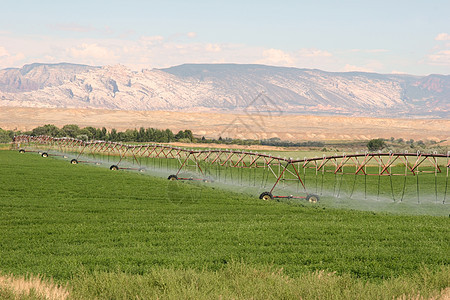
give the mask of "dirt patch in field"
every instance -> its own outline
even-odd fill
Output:
[[[0,107],[0,128],[6,129],[27,130],[47,124],[53,124],[59,127],[68,124],[77,124],[82,127],[87,126],[113,128],[120,130],[148,127],[163,129],[169,128],[174,131],[189,129],[199,136],[210,138],[226,137],[246,139],[265,139],[277,137],[283,140],[297,141],[364,140],[375,138],[398,138],[420,140],[433,140],[437,141],[450,140],[450,119],[394,119],[330,116],[316,116],[294,115],[274,116],[262,115],[186,112],[152,111],[129,111],[90,109],[61,109]]]

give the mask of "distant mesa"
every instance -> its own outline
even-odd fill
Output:
[[[161,69],[134,71],[122,66],[108,66],[102,67],[64,63],[52,64],[34,63],[18,68],[11,68],[0,70],[0,106],[66,108],[93,108],[127,110],[210,111],[219,112],[265,113],[270,112],[295,114],[391,117],[448,118],[450,109],[450,75],[437,75],[422,76],[352,72],[339,73],[318,70],[242,64],[187,64]],[[254,101],[262,95],[266,101]]]

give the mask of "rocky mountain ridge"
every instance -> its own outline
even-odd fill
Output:
[[[450,109],[450,75],[413,76],[409,75],[388,75],[358,72],[336,73],[312,69],[288,68],[259,65],[219,64],[187,64],[164,69],[134,71],[122,65],[99,67],[62,63],[60,64],[31,64],[19,69],[8,69],[0,70],[0,106],[64,108],[95,108],[125,110],[213,111],[218,112],[315,114],[388,117],[419,117],[448,118]]]

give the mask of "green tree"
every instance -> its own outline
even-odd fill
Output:
[[[163,142],[167,141],[165,139],[165,134],[163,134],[163,131],[156,129],[154,129],[154,140],[152,141],[159,142]]]
[[[80,130],[79,131],[77,137],[79,139],[87,141],[92,139],[95,133],[95,129],[94,128],[94,132],[90,131],[88,128],[84,128]]]
[[[379,138],[380,139],[373,139],[368,142],[367,145],[369,151],[374,151],[381,150],[385,147],[385,143],[383,139]]]
[[[194,139],[193,134],[191,130],[185,130],[184,133],[184,137],[188,139],[192,142]]]
[[[145,129],[142,127],[141,126],[137,134],[137,142],[145,142],[146,140],[146,136]]]
[[[166,141],[169,142],[173,141],[175,138],[173,133],[170,129],[166,129],[165,131],[165,135],[167,139]]]
[[[11,137],[9,136],[8,131],[4,130],[0,128],[0,143],[7,143],[12,141]]]
[[[97,131],[99,130],[93,127],[89,126],[82,129],[80,134],[84,134],[88,135],[89,139],[97,139]],[[89,133],[86,133],[87,132]]]
[[[132,142],[136,142],[137,140],[138,131],[136,129],[132,130],[131,129],[127,129],[124,133],[123,135],[123,139],[121,139],[121,141]]]
[[[70,137],[74,138],[80,134],[80,129],[78,125],[72,124],[67,125],[63,126],[62,131],[64,136]]]
[[[58,137],[63,136],[63,132],[57,127],[54,125],[50,124],[46,124],[46,125],[34,128],[31,132],[31,135],[36,136],[42,135],[46,135],[54,137]]]
[[[175,140],[177,140],[177,141],[181,139],[185,138],[185,134],[184,132],[180,130],[175,136]]]
[[[115,128],[112,128],[109,136],[109,140],[112,141],[116,141],[118,140],[118,136],[117,131]]]
[[[146,138],[145,142],[155,142],[156,140],[156,133],[155,129],[151,128],[147,128],[146,131]]]
[[[102,135],[102,131],[100,129],[96,128],[94,136],[94,139],[98,140],[102,140],[104,139]]]
[[[108,140],[108,136],[106,135],[108,135],[107,130],[104,126],[103,128],[102,126],[100,139]]]

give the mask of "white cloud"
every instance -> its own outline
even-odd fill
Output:
[[[435,40],[440,42],[435,45],[432,50],[432,53],[425,56],[419,63],[424,63],[429,65],[436,66],[446,67],[450,66],[450,34],[445,33],[441,33],[436,36]]]
[[[9,56],[10,55],[8,51],[3,47],[0,46],[0,57],[7,56]]]
[[[281,50],[270,48],[272,49],[263,50],[262,54],[263,58],[263,59],[259,60],[258,63],[267,64],[283,65],[287,66],[291,66],[294,64],[295,60],[293,56]]]
[[[158,36],[141,36],[139,40],[138,39],[138,44],[146,46],[153,46],[159,44],[160,44],[164,41],[164,37],[162,36],[156,35]]]
[[[206,51],[211,52],[220,52],[222,50],[220,46],[217,44],[207,44],[205,48]]]
[[[20,52],[13,55],[4,47],[0,46],[0,68],[6,68],[8,67],[15,66],[26,58],[24,54]]]
[[[427,56],[428,60],[429,63],[433,65],[450,66],[450,50],[441,50],[433,54],[431,54]]]
[[[450,34],[446,33],[442,33],[438,34],[435,38],[435,40],[440,41],[450,41]]]
[[[390,74],[394,74],[401,75],[408,74],[406,72],[394,70],[390,72],[392,73]]]
[[[111,60],[119,58],[119,57],[115,55],[113,51],[105,47],[100,46],[95,43],[93,44],[88,44],[84,43],[79,46],[67,49],[69,55],[74,58],[78,58],[85,59],[83,58],[92,59],[107,60]]]
[[[423,56],[421,63],[413,62],[405,56],[400,65],[386,62],[386,55],[382,55],[374,62],[374,57],[379,53],[387,52],[383,49],[359,49],[330,51],[326,49],[308,48],[289,50],[278,48],[265,48],[243,44],[204,42],[198,40],[195,32],[184,32],[175,37],[170,35],[166,36],[157,35],[140,37],[134,32],[130,32],[127,38],[111,37],[107,38],[65,37],[35,36],[31,35],[24,37],[0,31],[0,68],[13,67],[21,67],[25,64],[36,62],[66,62],[96,65],[108,65],[123,64],[135,70],[168,67],[186,63],[257,63],[271,65],[315,69],[321,69],[327,71],[349,71],[380,72],[389,73],[393,70],[411,72],[415,67],[408,68],[415,63],[416,67],[428,71],[412,71],[418,73],[448,73],[450,41],[436,42],[436,47]],[[398,63],[399,58],[389,57],[390,61]],[[439,39],[445,39],[443,34]]]
[[[128,38],[134,35],[135,34],[136,34],[135,30],[127,30],[118,35],[119,38],[123,39]]]
[[[301,56],[308,57],[331,57],[332,55],[330,52],[323,50],[312,48],[309,49],[305,48],[306,49],[302,49],[297,53]]]
[[[354,70],[370,72],[379,70],[379,66],[372,66],[366,61],[357,62],[337,56],[333,53],[323,49],[307,48],[290,51],[286,51],[282,49],[255,47],[243,44],[196,42],[190,39],[186,39],[188,33],[184,33],[185,39],[173,40],[168,37],[156,35],[152,36],[143,36],[137,39],[85,39],[55,39],[47,38],[20,40],[16,49],[8,49],[9,53],[18,49],[29,49],[25,54],[28,59],[21,61],[3,60],[2,67],[21,67],[24,63],[41,62],[61,62],[61,61],[94,65],[108,65],[123,64],[135,70],[168,67],[185,63],[250,63],[303,68],[315,68],[330,71]],[[0,35],[0,45],[13,44],[8,41],[3,42]],[[0,49],[1,53],[6,50]]]
[[[54,57],[49,55],[45,55],[44,57],[44,61],[47,62],[57,62],[57,59]]]
[[[2,68],[6,68],[14,66],[16,66],[24,64],[25,56],[24,54],[20,52],[14,55],[11,55],[4,47],[0,47],[0,69]]]
[[[344,72],[370,72],[368,73],[374,72],[374,70],[366,67],[351,65],[350,64],[346,64],[343,69]]]

